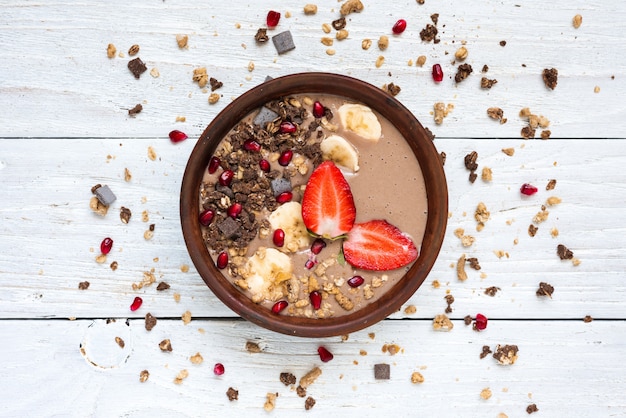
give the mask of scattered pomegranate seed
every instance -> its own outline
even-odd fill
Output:
[[[235,202],[227,209],[227,213],[230,217],[234,218],[238,217],[241,213],[243,209],[243,205],[239,202]]]
[[[284,230],[280,229],[276,229],[273,234],[273,243],[278,247],[283,247],[285,238],[285,234]]]
[[[313,114],[315,118],[321,118],[323,117],[325,113],[325,109],[323,105],[319,101],[315,101],[313,105]]]
[[[333,354],[324,347],[319,345],[318,349],[318,353],[322,362],[328,362],[334,358]]]
[[[406,20],[402,19],[400,19],[393,25],[392,29],[392,32],[397,35],[398,34],[400,34],[405,31],[407,24]]]
[[[271,309],[273,313],[277,314],[283,311],[288,306],[288,302],[285,300],[280,300],[273,305]]]
[[[270,171],[271,167],[269,161],[265,159],[263,159],[259,161],[259,166],[262,171],[266,172],[266,173]]]
[[[432,76],[434,81],[437,82],[441,82],[443,79],[443,71],[440,65],[441,64],[434,64],[432,68]]]
[[[223,252],[220,252],[217,258],[217,262],[216,264],[219,269],[223,269],[227,267],[229,258],[227,252],[225,251],[221,251]]]
[[[538,189],[538,188],[529,184],[526,183],[521,186],[520,191],[523,194],[529,196],[534,194],[537,193]]]
[[[221,163],[221,160],[217,157],[213,156],[210,160],[208,167],[208,170],[209,174],[212,174],[216,172],[219,167]]]
[[[358,287],[364,283],[364,278],[360,276],[357,275],[350,278],[347,282],[349,286],[354,288]]]
[[[312,305],[315,310],[316,310],[320,309],[322,301],[322,296],[320,292],[315,290],[310,293],[309,297]]]
[[[268,27],[271,28],[276,27],[278,24],[282,13],[271,10],[270,10],[267,15],[266,22]]]
[[[131,305],[130,306],[130,310],[134,312],[135,311],[136,311],[141,307],[143,302],[142,298],[138,297],[135,297]]]
[[[316,238],[313,242],[311,246],[311,252],[316,255],[320,253],[326,246],[326,242],[322,239],[320,238]]]
[[[231,183],[234,177],[234,172],[231,170],[224,170],[220,175],[218,179],[219,183],[223,186],[230,186]]]
[[[251,139],[244,141],[244,148],[249,151],[258,152],[261,150],[261,145],[256,141]]]
[[[179,130],[172,130],[169,134],[170,139],[173,143],[177,143],[183,141],[189,137],[183,132]]]
[[[281,204],[286,203],[292,200],[293,196],[292,192],[286,191],[288,192],[283,192],[276,196],[276,201]]]
[[[312,260],[310,259],[305,262],[305,268],[309,269],[309,270],[313,268],[315,264],[316,263]]]
[[[281,166],[285,166],[289,165],[290,162],[293,157],[293,151],[291,150],[285,150],[287,151],[283,151],[279,157],[278,161]]]
[[[213,370],[215,375],[220,376],[224,374],[225,370],[224,365],[221,363],[216,363]]]
[[[486,329],[488,320],[487,317],[482,314],[478,313],[477,315],[476,313],[475,323],[474,325],[476,330],[480,331]]]
[[[107,254],[111,251],[113,243],[112,239],[108,237],[107,237],[102,240],[102,241],[100,245],[101,253],[106,255]]]
[[[287,121],[285,121],[280,124],[279,128],[279,132],[282,133],[293,133],[297,131],[297,126],[291,122]]]
[[[206,226],[210,225],[210,224],[214,218],[215,214],[215,212],[211,209],[207,209],[200,213],[199,217],[199,221],[201,225]]]

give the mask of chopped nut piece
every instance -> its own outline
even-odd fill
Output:
[[[486,223],[490,216],[490,212],[487,209],[485,204],[483,202],[479,202],[475,211],[474,217],[477,222],[477,230],[479,231],[483,229],[484,227],[485,221]],[[484,178],[484,173],[483,175],[483,180]]]
[[[128,110],[128,112],[129,116],[133,117],[137,114],[139,113],[143,110],[143,106],[141,104],[137,104],[132,108]]]
[[[362,11],[364,7],[361,1],[359,0],[347,0],[341,5],[340,10],[341,15],[344,16],[354,12],[358,12]]]
[[[168,283],[164,282],[160,282],[157,286],[156,290],[159,291],[161,291],[166,290],[170,288],[170,285]]]
[[[305,401],[305,410],[309,410],[313,408],[316,402],[317,401],[313,398],[309,396]]]
[[[275,406],[276,398],[279,396],[278,393],[274,393],[268,392],[266,395],[266,401],[264,404],[264,410],[268,412],[274,410]]]
[[[341,18],[335,20],[331,22],[333,28],[337,31],[343,30],[344,29],[346,25],[346,21],[345,17],[341,17]]]
[[[314,15],[316,14],[318,9],[317,5],[313,4],[306,4],[304,7],[304,11],[305,15]]]
[[[420,67],[421,67],[426,63],[427,57],[424,55],[420,55],[417,59],[416,61],[416,65]]]
[[[129,209],[123,206],[122,206],[120,210],[120,218],[123,224],[128,224],[129,220],[131,219],[132,213]]]
[[[414,384],[422,383],[425,381],[424,377],[421,373],[416,371],[417,372],[413,372],[411,376],[411,382]]]
[[[464,253],[458,260],[456,266],[457,276],[458,280],[464,281],[468,278],[467,274],[465,270],[466,256]]]
[[[147,313],[145,316],[145,328],[147,331],[151,331],[157,323],[157,319],[150,313]]]
[[[129,48],[128,53],[129,56],[133,56],[138,54],[140,49],[139,45],[135,44]]]
[[[143,383],[147,381],[149,377],[149,371],[147,370],[142,370],[140,373],[139,381]]]
[[[125,343],[123,339],[120,337],[116,336],[115,338],[115,342],[117,343],[120,348],[124,348],[125,347]]]
[[[593,319],[590,315],[586,315],[583,320],[585,323],[589,323],[593,321]]]
[[[334,41],[332,38],[328,37],[322,37],[321,39],[321,43],[327,46],[332,46]]]
[[[583,17],[579,14],[577,14],[573,17],[572,22],[572,24],[574,28],[578,29],[582,24]]]
[[[382,51],[386,50],[389,44],[389,38],[385,35],[381,35],[378,41],[378,48]]]
[[[492,397],[492,391],[488,388],[484,388],[480,393],[480,397],[485,400],[486,400]]]
[[[330,56],[331,56],[335,55],[336,51],[336,50],[332,48],[328,48],[326,51],[326,54]]]
[[[342,29],[336,32],[336,39],[339,40],[343,40],[347,38],[348,38],[349,34],[348,30]]]
[[[455,58],[458,60],[462,61],[466,59],[468,55],[468,50],[465,48],[467,47],[461,46],[455,53]]]
[[[481,360],[487,356],[492,352],[489,346],[483,344],[482,351],[479,356]]]
[[[207,72],[206,67],[201,67],[193,70],[192,80],[198,83],[199,88],[204,88],[207,84],[209,80],[209,78]]]
[[[190,323],[192,318],[191,313],[190,311],[185,311],[182,316],[181,318],[184,324],[186,325]]]
[[[267,42],[269,39],[268,35],[267,34],[267,29],[265,28],[259,28],[257,31],[256,35],[255,33],[255,38],[256,42],[261,43]]]
[[[417,309],[415,305],[409,305],[405,308],[404,313],[410,315],[416,313]]]
[[[488,167],[483,167],[481,175],[482,180],[486,182],[490,182],[493,180],[493,176],[492,169]]]
[[[450,331],[453,329],[454,325],[448,317],[444,314],[438,314],[440,315],[436,315],[433,321],[433,329],[437,331]]]
[[[188,35],[182,34],[177,34],[176,36],[176,40],[177,44],[180,49],[184,49],[188,47]]]
[[[144,73],[147,69],[147,68],[144,62],[139,58],[136,58],[128,62],[127,66],[130,71],[136,79],[139,79],[142,73]]]
[[[218,102],[220,98],[220,95],[216,93],[211,93],[208,99],[209,104],[214,104]]]
[[[375,64],[376,68],[380,68],[382,65],[385,59],[384,56],[379,56],[376,61]]]
[[[305,389],[309,386],[314,383],[317,378],[322,374],[322,370],[318,367],[314,367],[301,378],[299,382],[299,386]]]
[[[546,202],[548,206],[552,206],[560,204],[562,201],[559,197],[553,196],[552,196],[548,198]]]
[[[572,259],[574,255],[573,252],[563,245],[559,244],[557,247],[557,254],[561,260],[567,260]]]
[[[155,150],[152,146],[149,146],[147,150],[147,153],[148,157],[151,161],[155,161],[157,158],[157,154]]]
[[[493,297],[497,294],[496,293],[501,289],[495,286],[492,286],[485,289],[484,293],[489,296]]]
[[[401,90],[400,86],[395,85],[394,83],[389,83],[391,84],[386,84],[383,86],[383,90],[387,92],[393,96],[395,96],[399,94]]]
[[[246,352],[247,351],[251,353],[259,353],[263,351],[257,343],[251,341],[247,341],[245,345]]]
[[[292,385],[296,383],[296,376],[291,373],[286,372],[282,372],[281,374],[280,372],[280,381],[286,386]]]
[[[455,77],[455,83],[459,83],[467,78],[473,71],[473,70],[470,64],[460,64],[458,68]]]
[[[186,369],[182,369],[177,375],[174,380],[174,383],[179,385],[183,383],[183,380],[187,378],[189,374],[187,370]]]
[[[502,345],[498,344],[496,347],[496,351],[494,352],[493,357],[497,360],[499,364],[504,365],[510,365],[514,364],[518,357],[517,353],[518,353],[519,349],[518,349],[517,345]]]
[[[328,23],[324,23],[322,26],[322,28],[323,32],[327,34],[331,32],[331,27]]]
[[[538,227],[532,224],[530,224],[528,230],[528,232],[529,236],[533,237],[535,236],[537,231],[538,231]]]
[[[367,50],[371,47],[372,41],[369,39],[363,39],[361,45],[361,46],[363,50]]]
[[[508,156],[513,156],[515,152],[515,149],[513,148],[503,148],[502,151],[504,153]]]
[[[111,43],[109,43],[107,47],[107,57],[110,59],[114,58],[117,52],[116,47]]]
[[[90,284],[90,282],[88,281],[82,281],[84,282],[79,282],[78,287],[81,290],[85,290],[89,288]]]
[[[422,41],[427,42],[433,41],[435,43],[439,43],[440,40],[436,38],[436,37],[438,33],[438,30],[435,25],[427,24],[425,28],[420,31],[420,37]]]
[[[197,365],[202,363],[203,362],[203,358],[201,354],[199,352],[190,357],[190,362]]]
[[[172,351],[172,347],[171,343],[169,339],[163,339],[159,344],[159,348],[163,351],[171,352]]]
[[[557,181],[556,179],[552,179],[547,183],[546,188],[547,191],[555,189]]]

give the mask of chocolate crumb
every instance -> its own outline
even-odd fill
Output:
[[[401,87],[394,84],[395,83],[391,83],[389,84],[384,86],[383,89],[385,91],[389,93],[390,95],[395,96],[399,94],[401,90]]]
[[[485,64],[485,66],[484,64],[481,70],[482,73],[486,73],[490,70],[489,69],[488,65]]]
[[[446,158],[447,156],[445,152],[442,151],[440,154],[440,159],[443,167],[444,164],[445,166]]]
[[[116,335],[115,340],[119,347],[123,349],[125,347],[125,343],[123,339],[121,337],[117,336]]]
[[[536,131],[535,129],[529,126],[525,126],[521,131],[521,136],[526,139],[532,139],[535,137]]]
[[[268,41],[269,39],[268,35],[267,34],[267,29],[265,28],[259,28],[255,36],[255,38],[256,42],[260,43],[264,43]]]
[[[246,352],[247,351],[251,353],[258,353],[262,352],[262,350],[258,344],[254,342],[248,341],[247,341],[245,345]]]
[[[171,343],[169,339],[163,339],[159,344],[159,348],[163,351],[171,352],[172,351],[172,347]]]
[[[554,90],[557,85],[558,77],[558,70],[554,68],[550,68],[552,69],[544,69],[542,73],[542,75],[545,85],[552,90]]]
[[[238,390],[235,389],[231,387],[229,387],[226,393],[228,400],[232,402],[233,401],[238,400]]]
[[[315,399],[309,396],[305,401],[305,410],[310,410],[315,405],[316,401]]]
[[[283,372],[281,373],[280,374],[280,381],[286,386],[292,385],[296,383],[296,376],[291,373],[287,372]]]
[[[557,181],[556,179],[550,179],[546,186],[546,190],[551,190],[555,189]]]
[[[420,31],[420,36],[421,40],[427,42],[434,41],[434,43],[438,43],[440,41],[436,39],[437,32],[438,34],[438,30],[435,25],[427,24],[425,28]]]
[[[88,281],[83,281],[78,284],[78,288],[81,290],[85,290],[89,288],[90,284],[90,282]]]
[[[450,293],[443,298],[446,300],[447,306],[445,310],[445,313],[450,313],[453,311],[451,306],[454,302],[455,299],[454,298]]]
[[[514,364],[518,357],[517,354],[519,350],[516,345],[497,345],[496,350],[492,356],[502,365],[510,365]]]
[[[472,323],[473,320],[471,316],[470,315],[466,315],[464,318],[464,323],[467,327],[468,326]]]
[[[483,359],[493,352],[491,351],[489,346],[483,344],[482,351],[479,356],[481,360],[482,359]]]
[[[507,43],[506,40],[503,40],[499,42],[499,45],[503,47],[506,46]]]
[[[381,363],[379,364],[375,364],[374,367],[374,375],[375,379],[380,380],[386,380],[390,379],[390,368],[389,364]]]
[[[128,110],[128,112],[129,116],[133,117],[137,114],[139,113],[143,110],[143,106],[141,104],[137,104],[132,108]]]
[[[539,410],[536,405],[537,404],[531,404],[527,406],[526,411],[529,414],[531,414],[538,411]]]
[[[156,290],[158,291],[162,291],[166,290],[170,288],[170,286],[168,283],[164,282],[161,282],[157,285]]]
[[[143,383],[147,381],[149,377],[149,371],[147,370],[142,370],[140,373],[139,381]]]
[[[563,260],[568,260],[573,258],[574,256],[573,252],[563,245],[559,244],[557,247],[557,253],[560,259]]]
[[[492,286],[485,289],[484,293],[489,296],[493,298],[496,294],[500,289],[501,288],[494,286]]]
[[[144,62],[139,58],[136,58],[128,62],[127,66],[128,68],[136,79],[139,79],[142,73],[144,73],[147,69],[147,68]]]
[[[470,263],[470,267],[473,269],[478,270],[482,269],[477,258],[473,257],[469,258],[467,258],[466,261]]]
[[[539,296],[547,296],[551,298],[554,291],[554,287],[549,284],[545,282],[540,282],[538,290],[536,291],[536,295]]]
[[[590,315],[586,315],[583,320],[585,323],[589,323],[593,321],[593,319]]]
[[[214,91],[222,87],[223,85],[223,83],[212,77],[209,79],[209,83],[211,87],[211,91]]]
[[[118,266],[118,262],[117,261],[113,261],[110,265],[111,270],[113,271],[117,270]]]
[[[298,385],[296,389],[296,392],[298,396],[302,398],[306,396],[306,389],[303,387],[299,385]]]
[[[466,168],[471,171],[475,171],[478,167],[477,163],[476,163],[478,155],[476,151],[472,151],[471,153],[467,154],[464,158],[464,163]]]
[[[481,83],[481,88],[485,89],[489,89],[498,82],[497,79],[489,79],[485,77],[482,77],[481,80],[480,85]]]
[[[434,25],[437,25],[438,23],[439,13],[433,13],[435,14],[431,14],[430,18]]]
[[[539,228],[532,224],[530,224],[528,228],[528,233],[530,237],[534,237],[536,234]]]
[[[127,208],[123,206],[122,206],[120,210],[120,218],[123,224],[128,224],[129,221],[132,215],[131,211]]]
[[[345,17],[341,17],[341,18],[335,20],[331,22],[332,27],[336,30],[338,31],[344,29],[346,25],[346,21]]]
[[[455,83],[459,83],[467,78],[473,71],[473,70],[470,64],[460,64],[458,68],[455,77]]]
[[[145,328],[147,331],[151,331],[157,323],[157,319],[151,313],[147,313],[145,316]]]

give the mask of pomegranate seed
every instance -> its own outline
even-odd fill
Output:
[[[177,143],[183,141],[189,137],[183,132],[178,130],[172,130],[169,134],[170,139],[173,143]]]
[[[312,244],[311,247],[311,252],[316,255],[320,253],[326,246],[326,242],[322,239],[320,238],[316,238]]]
[[[284,230],[280,229],[276,229],[273,234],[273,243],[278,247],[283,247],[285,238],[285,234]]]
[[[220,175],[218,179],[219,183],[223,186],[230,186],[231,183],[234,177],[234,172],[231,170],[224,170]]]
[[[323,105],[319,101],[315,101],[313,105],[313,114],[315,118],[321,118],[323,117],[325,113],[325,109]]]
[[[283,192],[279,194],[276,198],[276,201],[281,204],[286,203],[292,200],[293,196],[292,192],[288,192],[287,190],[287,192]]]
[[[224,365],[221,363],[216,363],[213,370],[215,375],[220,376],[224,374],[225,370]]]
[[[279,128],[279,132],[282,133],[293,133],[297,131],[297,126],[291,122],[287,121],[285,121],[280,124]]]
[[[441,64],[434,64],[432,68],[432,76],[434,81],[437,82],[441,82],[443,79],[443,71],[440,65]]]
[[[358,276],[354,276],[347,281],[347,282],[349,286],[354,288],[358,287],[364,283],[364,281],[363,277],[356,275]]]
[[[478,313],[476,316],[474,326],[476,330],[480,331],[486,329],[488,320],[487,317],[482,314]]]
[[[268,27],[271,28],[276,27],[278,24],[282,13],[271,10],[270,10],[267,15],[266,22]]]
[[[229,258],[227,252],[225,251],[221,251],[223,252],[220,252],[217,258],[217,262],[216,264],[219,269],[223,269],[227,267]]]
[[[212,174],[216,172],[219,167],[221,163],[220,159],[217,157],[213,156],[210,160],[208,167],[208,170],[209,174]]]
[[[261,146],[257,141],[250,139],[244,142],[244,148],[249,151],[258,152],[261,150]]]
[[[111,251],[113,243],[113,241],[111,238],[107,237],[105,238],[104,238],[100,245],[101,253],[106,255],[107,254]]]
[[[402,19],[400,19],[393,25],[392,30],[392,32],[397,35],[400,34],[405,31],[407,24],[406,20]]]
[[[141,306],[143,302],[142,298],[138,297],[135,297],[131,305],[130,306],[130,310],[133,311],[133,312],[138,310]]]
[[[529,196],[534,194],[538,191],[537,187],[533,186],[529,184],[526,183],[521,186],[520,191],[523,194]]]
[[[259,166],[261,170],[267,173],[268,172],[269,172],[271,167],[269,161],[265,159],[263,159],[259,161]]]
[[[214,218],[215,213],[212,209],[207,209],[202,212],[199,216],[199,221],[201,225],[206,226],[210,225],[212,221]]]
[[[312,260],[310,259],[305,262],[305,268],[309,269],[309,270],[313,268],[315,264],[316,263]]]
[[[238,217],[241,213],[243,209],[243,205],[239,202],[235,202],[227,209],[227,213],[230,217],[234,218]]]
[[[334,358],[333,354],[328,351],[325,347],[319,345],[318,349],[318,353],[322,362],[328,362]]]
[[[312,305],[315,310],[316,310],[320,309],[322,301],[322,296],[320,292],[318,291],[312,291],[309,296]]]
[[[273,313],[277,314],[283,311],[288,306],[288,302],[285,300],[280,300],[273,305],[271,309]]]
[[[293,157],[293,151],[291,150],[285,150],[287,151],[283,151],[279,157],[278,161],[281,166],[285,166],[289,165],[290,162]]]

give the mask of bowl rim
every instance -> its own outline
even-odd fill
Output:
[[[439,254],[446,231],[448,212],[448,189],[442,162],[429,134],[409,109],[388,93],[364,81],[341,74],[316,72],[292,74],[268,80],[244,93],[225,107],[206,127],[192,150],[183,175],[180,198],[180,217],[184,240],[193,263],[204,282],[221,301],[238,315],[260,326],[283,334],[314,338],[342,335],[361,330],[380,321],[396,311],[413,295],[426,279]],[[320,319],[273,314],[270,310],[262,309],[247,296],[241,292],[217,269],[203,240],[199,221],[199,191],[204,172],[217,146],[237,122],[269,101],[293,95],[315,93],[336,95],[368,106],[390,121],[408,142],[419,163],[425,180],[428,212],[425,229],[419,256],[402,279],[386,291],[379,299],[352,313],[335,317]]]

